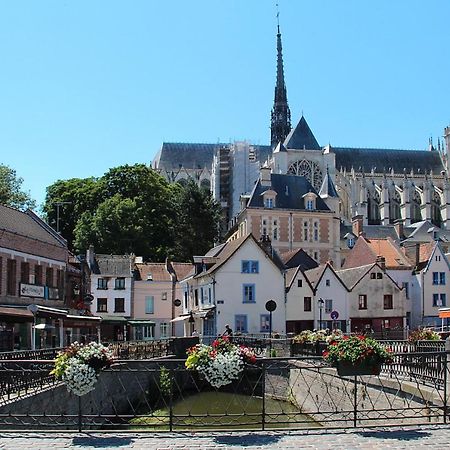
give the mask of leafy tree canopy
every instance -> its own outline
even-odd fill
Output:
[[[21,188],[23,182],[23,178],[17,176],[16,171],[5,165],[0,164],[0,204],[23,210],[28,209],[34,209],[36,206],[36,202],[31,198],[29,193],[22,191]]]
[[[50,224],[56,229],[57,213],[56,203],[60,202],[60,217],[59,228],[61,233],[69,241],[69,246],[77,252],[83,253],[92,243],[97,253],[112,253],[117,254],[132,253],[154,261],[163,261],[167,255],[178,260],[190,260],[194,254],[202,254],[213,245],[218,236],[218,224],[220,217],[220,206],[213,201],[209,193],[192,182],[183,187],[177,184],[170,185],[152,169],[141,163],[132,166],[126,165],[111,169],[103,177],[97,178],[61,180],[48,187],[44,211]]]

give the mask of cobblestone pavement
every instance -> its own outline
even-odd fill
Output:
[[[31,449],[35,450],[46,449],[113,449],[190,450],[213,449],[275,449],[337,449],[341,450],[364,449],[444,449],[450,447],[450,426],[442,425],[432,426],[346,430],[328,430],[273,432],[193,433],[160,433],[150,434],[100,433],[30,433],[26,434],[10,433],[0,433],[0,449],[15,450]]]

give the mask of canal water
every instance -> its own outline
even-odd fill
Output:
[[[320,425],[312,420],[309,416],[305,415],[293,404],[289,402],[266,397],[264,406],[262,397],[257,397],[225,392],[210,391],[197,393],[178,400],[173,404],[172,421],[174,430],[191,430],[196,429],[200,430],[227,429],[261,429],[263,421],[263,406],[265,410],[264,419],[266,429],[287,428],[309,428]],[[148,428],[164,430],[168,429],[170,412],[168,407],[154,411],[151,415],[144,415],[133,419],[129,422],[132,428]]]

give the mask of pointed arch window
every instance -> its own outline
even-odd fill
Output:
[[[412,203],[412,215],[411,219],[412,223],[421,221],[422,220],[421,211],[421,198],[420,194],[416,189],[413,194]]]
[[[381,224],[381,220],[379,207],[380,203],[380,194],[376,191],[371,194],[369,191],[367,200],[368,204],[368,225],[377,225]]]
[[[323,179],[323,175],[318,164],[314,162],[303,159],[304,160],[299,160],[292,163],[290,165],[287,172],[288,174],[292,174],[300,176],[303,176],[309,180],[316,190],[320,189]]]
[[[431,202],[431,222],[435,225],[439,227],[440,227],[442,223],[441,208],[441,201],[440,196],[438,192],[434,191],[432,195]]]
[[[389,219],[390,223],[394,223],[397,220],[401,219],[401,209],[400,211],[401,203],[401,199],[400,195],[398,191],[394,190],[390,196],[389,211]]]

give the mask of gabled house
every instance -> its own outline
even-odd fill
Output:
[[[272,314],[272,330],[285,334],[285,309],[284,268],[280,259],[265,245],[258,242],[251,233],[211,249],[206,255],[194,257],[195,270],[180,282],[184,289],[183,304],[183,315],[177,320],[184,321],[185,335],[190,335],[194,330],[204,336],[214,336],[222,334],[225,329],[225,325],[229,324],[235,333],[268,333],[270,326],[270,315],[265,306],[268,300],[274,300],[278,306]]]
[[[115,255],[95,254],[93,246],[87,250],[86,260],[90,270],[91,276],[90,280],[91,284],[90,288],[93,299],[91,306],[91,313],[102,318],[101,325],[101,332],[102,340],[107,341],[122,341],[130,339],[130,325],[127,323],[131,316],[132,302],[134,255]]]
[[[314,299],[313,303],[314,309],[314,327],[318,329],[339,329],[345,332],[349,331],[349,318],[348,289],[331,264],[328,263],[315,269],[310,270],[304,273],[314,289]]]
[[[450,295],[450,266],[448,258],[443,249],[441,243],[437,242],[426,244],[421,244],[419,248],[419,263],[416,267],[414,273],[417,282],[418,290],[421,295],[421,302],[416,304],[413,308],[412,313],[412,321],[414,327],[421,326],[441,326],[441,320],[439,317],[439,309],[448,307]]]
[[[406,306],[405,289],[399,286],[387,272],[385,267],[377,262],[372,264],[336,271],[336,273],[348,289],[348,313],[350,324],[350,332],[364,332],[369,330],[380,332],[396,329],[403,330],[406,326]]]
[[[163,339],[172,336],[183,336],[184,331],[181,322],[171,322],[182,313],[181,303],[177,306],[178,302],[182,297],[182,291],[179,280],[184,278],[192,270],[193,264],[173,262],[168,260],[164,263],[144,263],[139,260],[135,265],[135,272],[132,315],[128,322],[131,326],[131,334],[133,340]]]

